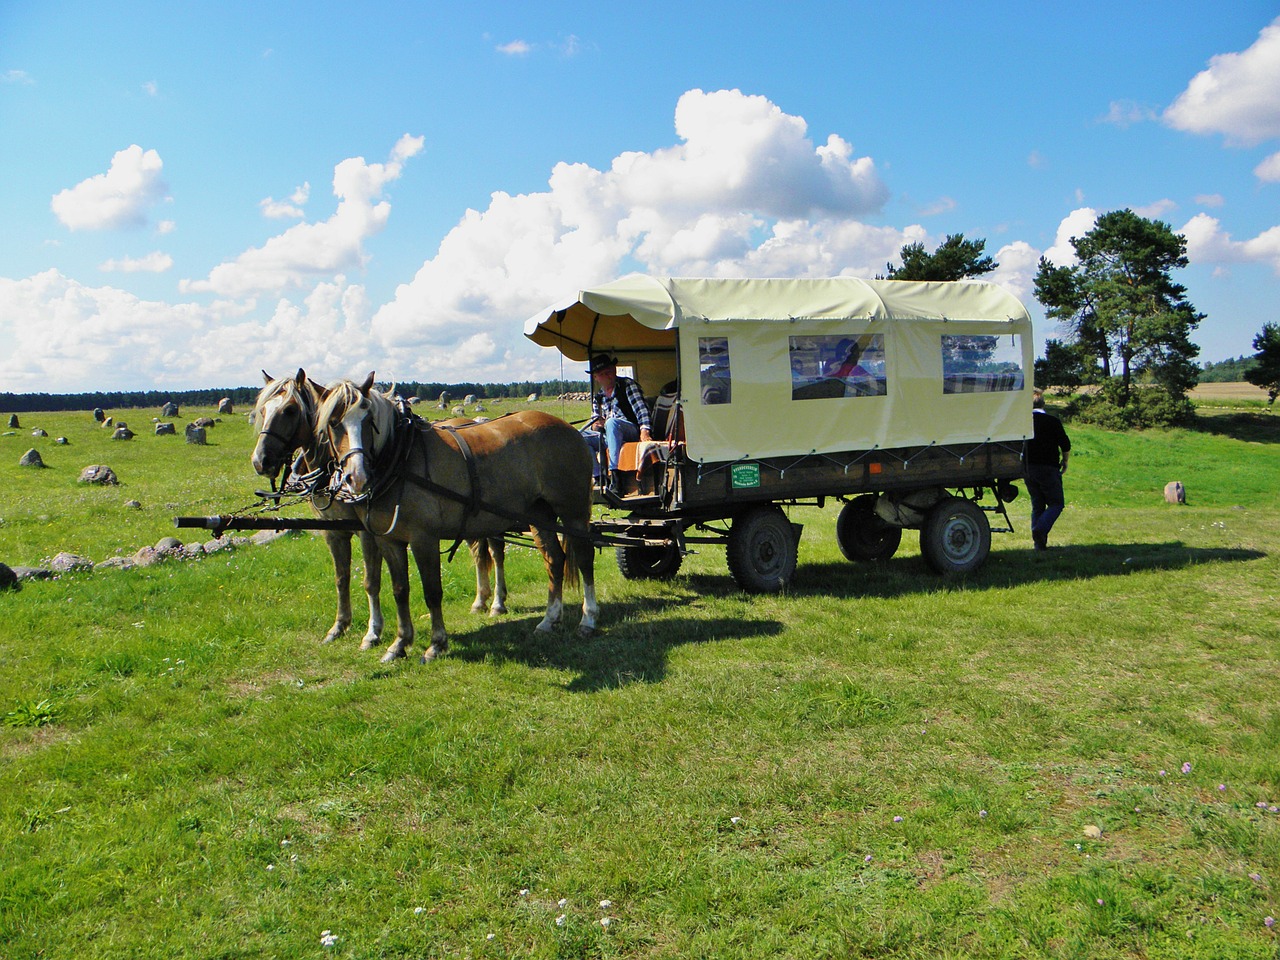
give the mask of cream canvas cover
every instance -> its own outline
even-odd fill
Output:
[[[1030,436],[1033,347],[1030,317],[1021,303],[997,284],[979,281],[937,282],[869,280],[847,277],[815,279],[734,279],[658,278],[634,274],[584,291],[529,318],[524,333],[538,344],[557,347],[568,359],[586,360],[592,351],[608,350],[633,367],[648,392],[677,369],[689,457],[708,462],[918,446],[979,444],[985,441],[1020,441]],[[799,369],[808,345],[852,341],[876,348],[874,395],[809,396],[808,379]],[[733,388],[729,402],[707,403],[700,388],[707,366],[706,345],[719,347]],[[996,349],[1004,360],[999,372],[958,373],[954,363],[976,344],[985,355]]]

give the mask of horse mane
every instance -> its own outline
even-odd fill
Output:
[[[296,398],[308,420],[312,417],[319,403],[319,391],[310,379],[306,379],[306,389],[301,391],[295,376],[287,376],[274,379],[263,387],[257,396],[250,420],[256,426],[261,426],[265,405],[280,395],[286,402]]]
[[[317,415],[316,431],[319,436],[329,432],[331,422],[335,419],[340,420],[348,409],[366,399],[359,386],[349,379],[342,379],[329,387],[320,403]],[[375,390],[370,390],[367,396],[373,418],[375,436],[372,454],[378,454],[391,439],[397,418],[396,410],[392,400],[387,395]]]

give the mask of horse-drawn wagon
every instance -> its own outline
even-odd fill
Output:
[[[981,566],[990,549],[991,513],[1003,521],[997,532],[1012,530],[1005,505],[1018,493],[1011,481],[1022,477],[1024,444],[1031,435],[1032,327],[1024,306],[1000,286],[980,281],[924,282],[854,279],[665,279],[633,275],[580,292],[526,321],[525,336],[578,362],[605,350],[638,382],[654,408],[653,442],[627,446],[620,461],[628,486],[594,527],[601,536],[618,538],[617,563],[628,578],[666,578],[675,574],[690,543],[724,543],[731,575],[746,591],[767,592],[783,589],[795,572],[800,526],[789,521],[783,507],[842,502],[836,534],[841,551],[851,561],[879,561],[894,555],[904,529],[918,529],[925,562],[940,573],[965,572]]]

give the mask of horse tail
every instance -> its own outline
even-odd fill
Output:
[[[565,537],[560,540],[565,555],[563,581],[566,587],[576,590],[580,583],[578,559],[583,542],[579,537]]]

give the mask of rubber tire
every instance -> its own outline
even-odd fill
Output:
[[[662,546],[644,546],[616,547],[616,564],[625,579],[632,580],[668,580],[675,576],[682,564],[683,556],[674,542]]]
[[[731,576],[743,591],[757,593],[775,593],[785,589],[794,574],[797,560],[797,539],[790,522],[779,506],[768,505],[756,508],[736,518],[730,530],[727,543],[727,561]]]
[[[956,497],[946,497],[930,509],[920,532],[921,552],[927,564],[936,572],[944,575],[969,573],[982,565],[989,554],[991,533],[985,512],[970,500]]]
[[[844,557],[851,562],[883,562],[891,558],[896,552],[901,542],[902,528],[886,522],[874,512],[876,498],[873,494],[855,498],[844,505],[837,520],[836,535],[838,545]]]

